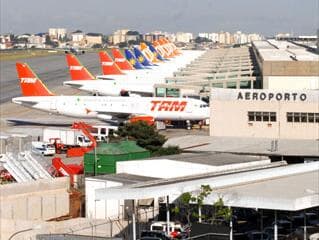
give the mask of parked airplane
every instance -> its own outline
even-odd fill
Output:
[[[130,50],[125,49],[126,56],[133,65],[140,70],[136,71],[132,71],[132,66],[122,55],[119,50],[113,49],[114,58],[118,60],[118,64],[114,63],[108,54],[104,51],[99,53],[103,75],[99,75],[95,77],[85,68],[75,56],[71,54],[67,54],[66,57],[72,81],[68,81],[64,82],[64,85],[79,89],[84,91],[91,92],[97,95],[122,96],[127,96],[135,94],[146,96],[152,95],[153,91],[153,85],[159,83],[165,83],[165,78],[173,74],[177,66],[176,62],[171,61],[164,64],[160,63],[161,67],[153,66],[152,69],[143,67],[131,52]],[[136,53],[138,54],[142,54],[138,49],[135,49]],[[104,82],[100,80],[114,80],[111,82]],[[122,66],[126,70],[121,70],[118,65]],[[143,59],[142,55],[139,57]]]
[[[16,63],[17,70],[23,97],[12,98],[12,102],[18,104],[31,108],[55,114],[63,115],[82,118],[95,118],[103,120],[123,119],[127,119],[131,117],[138,119],[169,120],[203,120],[209,118],[209,108],[207,104],[201,100],[184,98],[165,98],[143,97],[130,97],[76,96],[56,96],[46,88],[42,82],[25,63]]]
[[[72,81],[65,81],[63,85],[79,89],[85,91],[90,92],[96,95],[119,96],[129,96],[136,95],[151,96],[153,92],[153,85],[159,82],[159,78],[155,78],[149,79],[144,75],[139,75],[133,71],[126,74],[123,73],[108,55],[106,52],[99,52],[100,57],[103,75],[96,78],[80,63],[76,56],[69,54],[66,55],[67,62],[69,67],[71,77]]]

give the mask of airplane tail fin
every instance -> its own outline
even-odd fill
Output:
[[[148,60],[138,48],[134,47],[134,49],[133,47],[134,53],[137,59],[142,65],[147,66],[152,66],[154,65],[150,62]]]
[[[66,58],[69,69],[70,75],[72,80],[94,80],[95,78],[82,64],[75,55],[71,54],[66,54]]]
[[[159,40],[159,44],[163,47],[166,52],[169,58],[170,57],[174,57],[175,55],[171,46],[170,46],[165,38],[160,38]]]
[[[125,49],[125,55],[127,59],[130,63],[131,64],[133,65],[135,69],[144,69],[144,66],[138,61],[134,55],[129,49]]]
[[[49,90],[47,88],[34,72],[32,70],[28,65],[29,64],[17,62],[16,64],[16,68],[18,76],[20,80],[20,86],[22,93],[23,96],[54,96],[54,94]]]
[[[153,45],[155,48],[160,54],[162,56],[165,58],[168,58],[169,57],[166,51],[161,45],[159,42],[160,41],[153,41]]]
[[[112,50],[112,54],[115,62],[120,69],[123,70],[132,70],[134,69],[130,62],[129,63],[126,59],[119,50],[120,49],[117,49],[113,48]]]
[[[100,61],[102,69],[103,74],[106,75],[118,75],[123,74],[123,73],[117,65],[111,58],[106,51],[100,51],[99,53]]]
[[[150,50],[154,55],[154,57],[158,59],[160,61],[165,61],[165,60],[161,54],[157,51],[153,45],[149,43],[148,46]]]
[[[147,57],[147,59],[153,63],[156,63],[160,61],[154,54],[150,49],[148,45],[146,43],[142,42],[140,44],[140,49],[143,54]]]

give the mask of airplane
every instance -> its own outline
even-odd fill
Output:
[[[153,92],[153,87],[154,83],[151,81],[142,81],[142,79],[137,80],[133,79],[129,80],[127,75],[123,75],[123,74],[116,64],[109,57],[104,51],[99,53],[101,60],[103,73],[106,72],[113,75],[102,75],[105,76],[112,76],[114,75],[121,76],[115,79],[104,80],[106,79],[96,78],[91,74],[87,74],[88,70],[84,67],[81,64],[75,56],[71,55],[66,55],[67,61],[69,64],[70,73],[72,81],[64,81],[63,85],[79,89],[80,90],[92,93],[95,95],[118,96],[129,96],[136,95],[151,96]],[[79,69],[76,71],[72,69]]]
[[[72,80],[92,80],[96,79],[109,80],[124,81],[131,84],[135,88],[130,88],[125,92],[129,91],[134,92],[142,88],[133,85],[136,80],[136,85],[140,85],[144,82],[151,86],[157,83],[165,83],[165,78],[171,76],[178,66],[177,62],[172,61],[166,64],[162,64],[158,67],[152,66],[152,69],[148,67],[144,67],[135,57],[129,49],[125,49],[126,58],[130,61],[127,61],[118,49],[112,49],[112,53],[117,63],[113,61],[105,51],[99,53],[103,75],[98,75],[95,77],[86,69],[74,55],[70,54],[66,54],[67,61],[71,77]],[[85,90],[83,86],[84,82],[78,83],[71,81],[67,81],[63,85],[79,88]],[[87,91],[99,93],[99,92],[104,95],[115,95],[108,92],[113,90],[95,91],[90,87]],[[149,87],[145,89],[147,93],[151,93],[152,89]],[[123,90],[123,82],[121,85],[113,83]],[[133,71],[131,63],[139,70]],[[119,91],[118,91],[115,88],[114,90],[118,96]],[[141,52],[136,48],[137,53]],[[93,83],[96,87],[99,84]],[[128,89],[128,85],[124,88]],[[107,89],[106,85],[103,89]],[[106,91],[108,93],[102,93]]]
[[[124,74],[113,61],[106,52],[102,51],[99,54],[101,61],[102,72],[107,75],[98,76],[94,77],[79,61],[76,56],[69,54],[66,55],[68,65],[72,81],[64,81],[63,85],[78,89],[84,91],[92,93],[95,95],[118,96],[131,96],[135,95],[152,96],[153,92],[153,85],[159,82],[159,78],[155,78],[151,80],[145,77],[145,75],[139,75],[133,72],[131,73]]]
[[[210,113],[208,104],[200,100],[189,98],[169,98],[147,97],[123,97],[101,96],[56,96],[50,91],[30,68],[27,64],[18,62],[16,65],[18,76],[20,80],[20,85],[23,97],[12,98],[12,102],[26,107],[55,114],[83,118],[93,118],[108,121],[123,119],[146,120],[172,120],[201,121],[209,118]]]

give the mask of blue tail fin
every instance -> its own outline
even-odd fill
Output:
[[[132,64],[135,69],[144,69],[144,66],[138,61],[134,55],[129,49],[125,49],[125,56],[127,60]]]
[[[155,55],[158,60],[163,61],[167,60],[168,59],[164,59],[158,52],[151,43],[149,43],[147,44],[151,52]]]
[[[134,48],[134,53],[136,57],[141,64],[145,66],[153,66],[153,64],[147,60],[147,59],[143,54],[138,48],[134,47],[133,50]]]

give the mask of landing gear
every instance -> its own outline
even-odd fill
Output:
[[[187,130],[191,130],[192,128],[192,126],[190,120],[186,120],[186,128]]]

